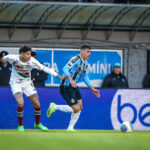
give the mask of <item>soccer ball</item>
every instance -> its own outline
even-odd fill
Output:
[[[124,121],[121,125],[120,130],[123,132],[132,132],[133,131],[133,127],[132,123],[131,123],[127,121],[125,123]]]

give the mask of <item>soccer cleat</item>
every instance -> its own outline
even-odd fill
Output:
[[[48,128],[42,125],[41,123],[37,125],[34,123],[34,127],[42,130],[43,131],[48,131]]]
[[[57,104],[53,103],[50,103],[49,107],[47,111],[47,117],[49,118],[54,111],[55,113],[54,106]]]
[[[24,126],[18,126],[18,130],[19,132],[23,132],[24,130]]]
[[[67,129],[68,132],[76,132],[76,130],[74,129]]]

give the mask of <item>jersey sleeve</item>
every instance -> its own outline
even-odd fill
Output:
[[[54,70],[53,68],[49,68],[40,63],[40,62],[32,57],[33,68],[35,68],[39,70],[41,70],[45,72],[54,76],[57,76],[57,74]]]
[[[83,76],[83,80],[85,84],[89,87],[91,86],[91,84],[90,80],[88,76],[88,73],[84,73]]]
[[[32,68],[35,68],[39,70],[43,70],[44,66],[44,65],[39,62],[39,61],[32,57],[31,56],[32,64]]]
[[[70,75],[70,71],[77,63],[78,65],[79,59],[80,61],[80,56],[78,55],[70,59],[68,63],[63,67],[63,71],[65,76],[69,76]]]
[[[43,70],[45,72],[54,76],[57,76],[58,75],[54,70],[53,68],[44,67]]]
[[[16,55],[12,55],[10,54],[3,57],[4,62],[5,61],[7,61],[11,64],[13,64],[13,63],[16,59]]]

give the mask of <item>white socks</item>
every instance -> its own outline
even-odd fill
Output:
[[[73,113],[73,110],[70,106],[66,105],[54,105],[54,110],[60,110],[60,111]]]
[[[74,112],[72,113],[70,123],[67,129],[69,130],[74,128],[74,126],[78,120],[81,112],[80,110],[79,112],[75,113]]]
[[[80,111],[76,113],[74,113],[72,108],[70,106],[66,105],[54,105],[54,110],[59,110],[64,112],[68,112],[73,113],[71,115],[71,119],[69,125],[67,129],[69,130],[74,128],[74,126],[78,120],[80,115],[81,111]]]

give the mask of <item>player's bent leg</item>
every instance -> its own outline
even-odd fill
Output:
[[[49,107],[47,111],[47,117],[50,117],[52,113],[56,111],[57,110],[65,112],[69,113],[67,112],[72,113],[73,111],[73,110],[70,106],[66,105],[57,105],[54,103],[50,103]]]
[[[78,102],[77,104],[73,105],[72,108],[74,111],[71,116],[71,119],[69,125],[67,129],[67,131],[73,132],[77,131],[74,129],[74,127],[79,118],[81,110],[80,111],[80,106]]]
[[[24,106],[24,102],[23,97],[21,92],[16,92],[18,93],[14,93],[14,96],[16,100],[18,108],[19,107],[23,107]]]
[[[23,110],[24,102],[23,97],[21,92],[18,92],[14,94],[14,96],[17,102],[17,111],[18,125],[18,131],[22,131],[20,132],[24,131],[23,120]]]
[[[77,104],[73,105],[72,106],[73,112],[76,113],[80,111],[80,106],[78,102]]]
[[[79,100],[78,101],[80,108],[80,112],[83,108],[82,101],[81,99]]]
[[[27,97],[31,100],[31,101],[33,104],[35,108],[39,108],[40,106],[39,97],[38,99],[38,94],[36,93],[32,95]]]
[[[68,127],[67,130],[68,131],[74,132],[74,130],[75,132],[74,127],[79,118],[81,111],[80,111],[76,113],[72,113],[70,122]]]
[[[28,97],[32,102],[34,106],[34,110],[35,120],[34,127],[42,130],[43,131],[49,131],[47,130],[49,129],[40,123],[41,109],[39,99],[37,93],[34,94]]]

